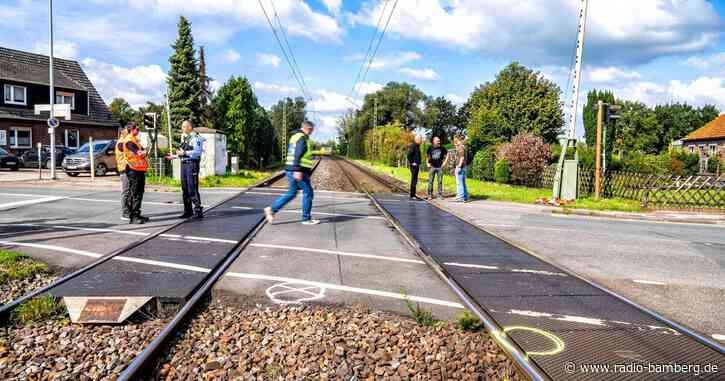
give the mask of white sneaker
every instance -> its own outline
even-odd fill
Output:
[[[320,221],[319,220],[311,219],[310,220],[306,220],[301,222],[302,225],[316,225],[320,223]]]
[[[264,210],[266,221],[271,224],[273,222],[274,218],[274,214],[271,208],[272,207],[265,207]]]

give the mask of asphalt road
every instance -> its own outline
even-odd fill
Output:
[[[475,201],[465,205],[444,200],[443,205],[457,212],[469,221],[521,245],[554,264],[567,268],[636,302],[668,318],[684,324],[716,340],[725,343],[725,256],[725,227],[721,226],[680,223],[664,223],[575,216],[553,215],[544,207],[487,201]]]

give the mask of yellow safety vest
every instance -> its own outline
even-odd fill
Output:
[[[308,169],[312,169],[314,163],[312,159],[312,154],[313,148],[310,139],[303,132],[298,132],[291,137],[288,145],[288,149],[286,161],[286,166],[293,166],[294,164],[296,145],[300,139],[304,139],[307,146],[307,149],[305,153],[301,158],[299,163],[300,167]]]
[[[127,142],[128,136],[118,139],[115,146],[115,155],[117,167],[118,171],[121,172],[125,171],[127,163],[125,153],[125,143]]]

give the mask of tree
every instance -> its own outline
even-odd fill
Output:
[[[211,101],[213,94],[211,87],[212,78],[208,77],[206,70],[205,51],[203,46],[201,46],[199,52],[199,75],[200,97],[200,125],[206,127],[213,128],[214,118],[213,111],[213,107],[211,107]]]
[[[199,72],[191,30],[191,24],[184,16],[180,16],[178,24],[178,34],[176,42],[172,45],[173,53],[169,58],[170,66],[168,81],[169,100],[173,126],[180,128],[181,121],[189,119],[197,126],[199,119],[201,86]]]
[[[438,97],[433,99],[429,99],[424,110],[423,125],[428,131],[429,138],[436,136],[441,138],[442,144],[446,144],[458,131],[459,117],[457,107],[451,101],[444,97]]]
[[[363,106],[356,117],[359,121],[367,129],[372,128],[375,124],[379,126],[391,124],[397,121],[407,129],[410,130],[423,125],[423,112],[420,106],[427,100],[426,95],[412,84],[405,83],[389,82],[385,87],[378,91],[365,96]],[[374,122],[377,117],[377,123]]]
[[[514,136],[521,133],[530,132],[542,137],[548,143],[555,142],[564,123],[558,86],[546,79],[539,73],[522,66],[517,62],[513,62],[496,75],[495,81],[478,86],[471,96],[466,107],[470,114],[469,129],[473,125],[485,126],[496,130],[483,131],[479,133],[498,139],[510,140]],[[497,123],[482,123],[476,120],[477,115],[496,115]],[[486,112],[480,112],[483,107]]]
[[[121,127],[126,126],[128,122],[133,121],[136,117],[136,111],[129,105],[127,101],[122,98],[118,97],[113,99],[113,100],[109,106],[109,109],[114,119],[118,120]]]
[[[622,107],[613,138],[613,152],[617,153],[620,158],[629,153],[635,152],[657,154],[658,150],[659,139],[658,135],[659,125],[656,114],[644,104],[640,102],[624,101],[620,103]]]
[[[597,112],[595,108],[599,100],[612,105],[616,103],[614,93],[608,90],[600,91],[596,90],[589,91],[587,95],[587,102],[583,110],[583,122],[585,133],[585,140],[588,146],[593,146],[596,144]],[[607,130],[606,132],[609,137],[613,136],[613,131],[614,123],[610,123],[606,126]],[[607,143],[608,147],[608,152],[611,148],[610,140],[608,139]]]
[[[287,143],[285,137],[288,139],[291,135],[290,132],[300,128],[301,124],[306,120],[306,101],[301,96],[294,99],[287,97],[274,104],[270,110],[269,114],[272,126],[276,132],[278,139],[278,149],[280,153],[285,152]],[[285,131],[285,125],[287,130]]]

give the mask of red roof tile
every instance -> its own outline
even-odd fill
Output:
[[[703,140],[720,139],[725,138],[725,114],[722,114],[717,118],[712,121],[699,129],[695,130],[684,138],[683,141]]]

